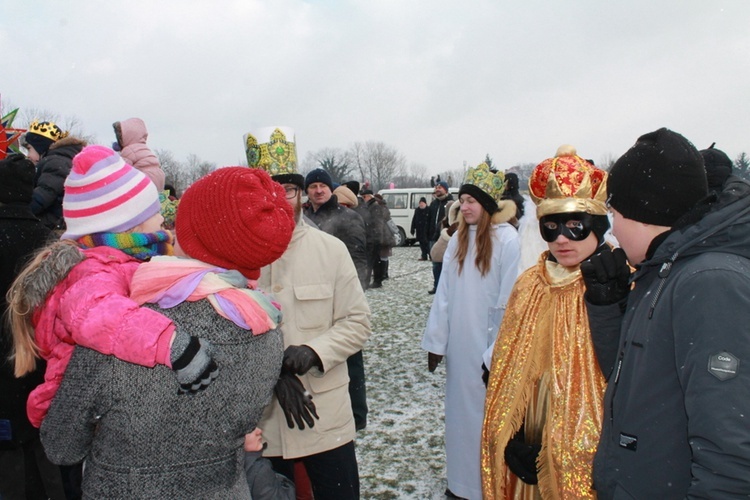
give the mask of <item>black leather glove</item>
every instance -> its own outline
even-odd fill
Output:
[[[274,390],[277,399],[284,413],[289,428],[294,428],[295,421],[300,430],[305,430],[305,422],[311,429],[314,425],[313,417],[319,419],[315,405],[312,400],[312,396],[307,392],[299,379],[292,373],[282,371]]]
[[[319,357],[312,348],[304,345],[293,345],[286,348],[283,359],[283,370],[299,375],[303,375],[316,366],[322,371],[322,363]]]
[[[528,444],[514,437],[509,441],[504,453],[506,463],[512,472],[517,476],[525,483],[534,485],[538,483],[537,472],[536,459],[541,449],[541,444]]]
[[[443,355],[439,355],[428,351],[428,369],[430,373],[434,372],[437,367],[443,359]]]
[[[488,385],[489,377],[490,376],[490,372],[485,363],[483,361],[482,366],[482,372],[483,370],[482,376],[482,380],[485,386],[485,389]]]
[[[612,252],[607,245],[604,250],[581,263],[580,268],[586,289],[585,299],[593,305],[609,305],[614,304],[625,298],[630,293],[630,285],[629,281],[631,270],[627,263],[625,252],[620,248],[616,248]]]
[[[180,386],[177,393],[196,393],[206,388],[218,375],[219,370],[211,355],[211,347],[207,340],[178,332],[171,346],[170,358],[175,375]]]

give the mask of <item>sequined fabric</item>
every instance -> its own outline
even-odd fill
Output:
[[[595,498],[595,493],[591,488],[591,468],[601,426],[602,404],[605,382],[594,353],[583,296],[584,287],[579,270],[572,271],[547,260],[548,252],[544,252],[537,265],[520,276],[511,295],[495,348],[485,406],[481,456],[483,492],[486,499],[516,498]],[[528,486],[507,470],[504,459],[505,446],[524,422],[528,421],[527,441],[540,431],[542,447],[538,460],[539,472],[539,486]]]

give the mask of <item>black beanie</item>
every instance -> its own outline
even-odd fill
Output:
[[[670,227],[708,193],[706,175],[702,158],[695,147],[683,136],[666,128],[662,128],[657,131],[642,135],[632,147],[615,162],[610,171],[607,183],[608,203],[626,218],[645,223]]]
[[[707,179],[709,189],[713,191],[721,191],[724,183],[731,174],[733,166],[731,159],[722,151],[714,148],[713,144],[707,149],[701,150],[700,153],[703,158]]]
[[[34,184],[35,165],[22,154],[13,154],[0,161],[0,203],[9,204],[27,204],[31,202]]]
[[[487,212],[491,215],[498,211],[498,206],[496,201],[488,194],[478,187],[472,184],[463,184],[460,189],[458,194],[459,198],[463,194],[468,194],[477,200]]]
[[[318,182],[325,184],[333,191],[333,185],[332,179],[329,173],[321,168],[316,168],[306,175],[304,187],[306,191],[310,184]]]
[[[355,180],[351,180],[344,183],[344,185],[350,189],[355,196],[359,195],[360,188],[360,184],[359,182]]]
[[[40,157],[45,155],[51,145],[55,142],[54,140],[44,136],[36,134],[32,132],[27,132],[24,138],[25,142],[33,147],[39,155]]]

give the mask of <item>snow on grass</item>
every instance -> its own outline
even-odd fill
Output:
[[[364,350],[367,381],[367,398],[369,409],[367,429],[358,433],[357,446],[362,499],[442,499],[445,490],[444,399],[445,372],[442,363],[434,373],[428,373],[427,356],[420,346],[423,328],[434,296],[426,294],[432,287],[432,264],[428,261],[418,261],[420,254],[419,247],[396,247],[390,260],[389,279],[384,281],[382,288],[367,290],[366,295],[372,311],[372,334]]]

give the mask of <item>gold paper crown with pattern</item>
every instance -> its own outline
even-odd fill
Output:
[[[500,202],[503,193],[505,188],[505,175],[501,172],[495,173],[491,171],[487,163],[482,163],[476,167],[468,169],[464,183],[473,185],[479,188],[497,202]]]
[[[37,135],[45,137],[55,142],[68,136],[68,132],[63,131],[54,123],[50,121],[42,121],[34,120],[29,126],[28,131]]]
[[[267,127],[245,134],[244,139],[246,155],[249,167],[262,169],[272,176],[288,174],[297,174],[297,157],[293,128],[281,127]]]
[[[554,158],[546,159],[533,169],[529,182],[529,190],[531,198],[537,206],[537,217],[540,218],[546,215],[560,213],[584,212],[594,215],[607,215],[606,198],[606,187],[607,173],[578,156],[573,146],[565,145],[558,148]]]

